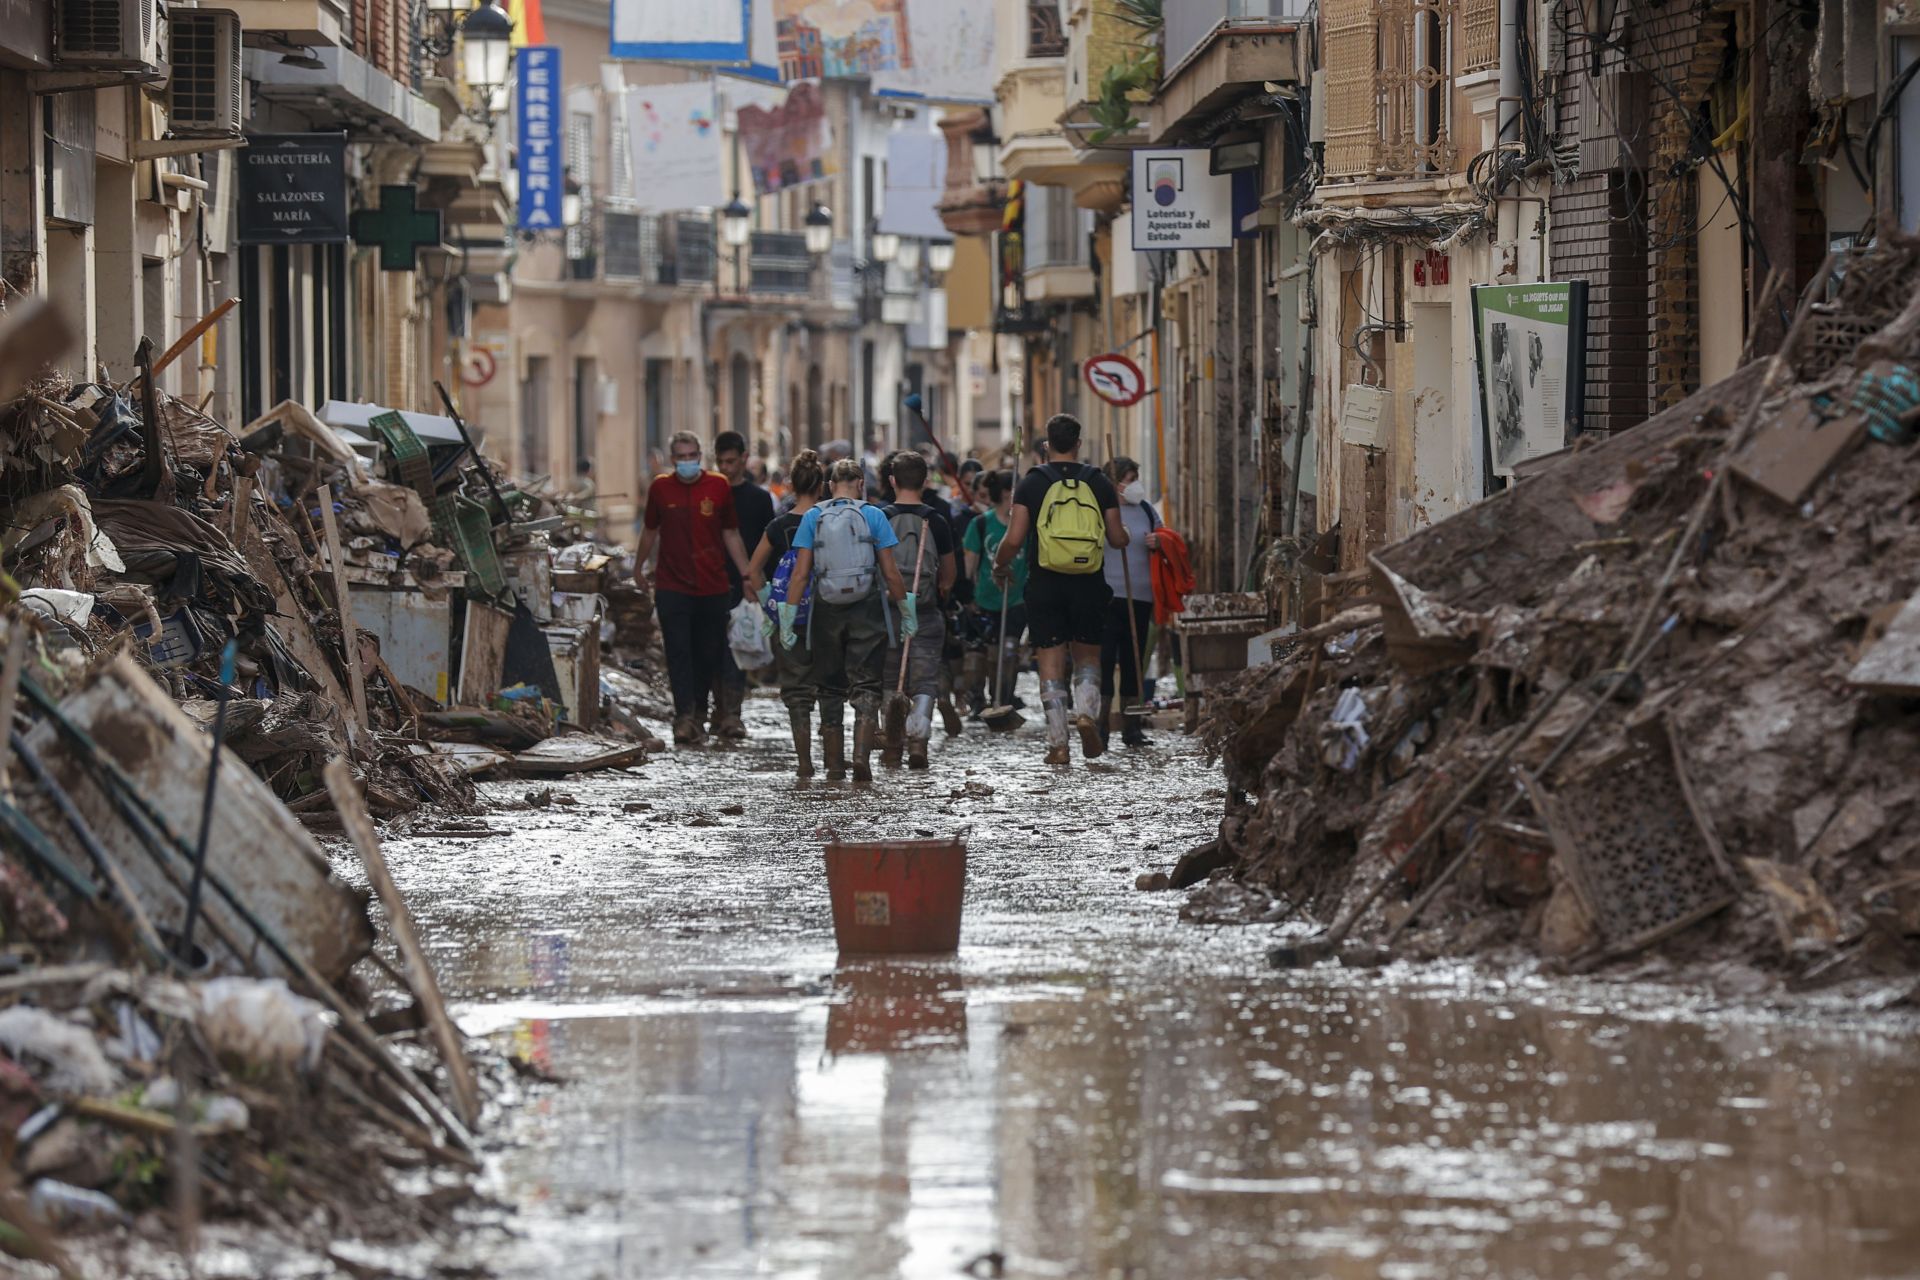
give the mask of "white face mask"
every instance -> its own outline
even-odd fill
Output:
[[[1147,495],[1143,484],[1136,480],[1123,487],[1120,493],[1121,500],[1128,505],[1141,505],[1146,501]]]

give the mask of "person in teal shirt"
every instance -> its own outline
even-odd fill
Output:
[[[978,719],[987,705],[1013,705],[1011,694],[1019,670],[1015,655],[1025,627],[1024,594],[1028,571],[1027,556],[1016,557],[1005,594],[990,572],[981,572],[982,567],[990,565],[1007,532],[1016,480],[1012,472],[995,470],[985,474],[984,485],[990,505],[989,510],[968,523],[963,540],[967,572],[974,585],[974,609],[983,616],[991,654],[995,643],[1001,645],[1005,660],[992,662],[995,672],[1007,668],[1007,689],[993,689],[991,703],[985,701],[986,670],[978,671],[970,683],[973,718]],[[1000,623],[1004,605],[1006,616],[1004,630]]]

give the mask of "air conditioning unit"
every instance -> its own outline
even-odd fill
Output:
[[[56,62],[64,69],[124,69],[159,68],[160,61],[157,0],[57,0],[54,49]]]
[[[170,42],[170,77],[168,87],[169,132],[176,137],[229,138],[241,135],[244,113],[240,17],[232,11],[174,5],[169,8]]]

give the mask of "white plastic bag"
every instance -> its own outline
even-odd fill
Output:
[[[728,638],[736,666],[743,671],[757,670],[773,663],[774,655],[769,639],[769,630],[766,616],[756,600],[746,599],[733,609],[730,616]]]

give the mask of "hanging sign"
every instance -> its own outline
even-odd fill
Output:
[[[239,181],[237,240],[246,244],[313,244],[346,242],[349,231],[349,208],[345,160],[346,136],[344,132],[249,135],[247,147],[238,153]]]
[[[552,46],[526,46],[517,53],[518,100],[517,125],[518,228],[526,231],[554,230],[562,227],[565,178],[564,153],[561,138],[562,112],[560,50]]]
[[[1083,366],[1083,377],[1094,394],[1108,403],[1118,407],[1126,407],[1136,404],[1146,396],[1148,390],[1145,377],[1138,365],[1126,355],[1115,353],[1098,356],[1088,360]]]
[[[1493,474],[1512,477],[1517,463],[1564,448],[1578,431],[1584,397],[1586,325],[1586,285],[1584,281],[1474,286],[1472,293],[1478,369],[1487,448]]]
[[[1234,237],[1234,183],[1232,174],[1212,175],[1208,148],[1175,150],[1140,150],[1133,152],[1132,191],[1132,248],[1137,251],[1231,248]]]

